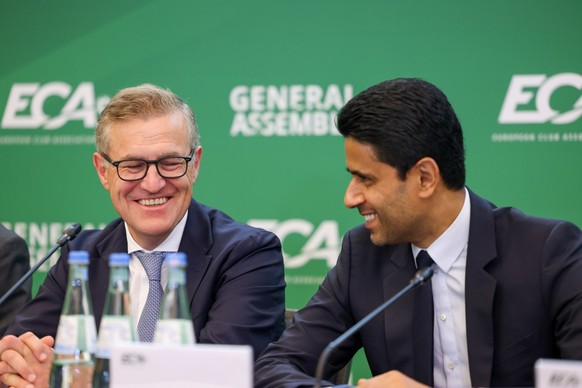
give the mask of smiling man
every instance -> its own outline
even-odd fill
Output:
[[[363,347],[373,378],[358,381],[358,387],[395,387],[427,385],[443,387],[500,386],[534,386],[534,362],[540,358],[582,359],[582,237],[579,228],[571,223],[528,216],[513,208],[499,208],[465,188],[465,158],[461,126],[446,96],[432,84],[418,79],[395,79],[371,87],[350,100],[339,112],[337,126],[344,139],[347,170],[351,176],[344,198],[345,206],[359,211],[365,223],[347,232],[336,267],[332,269],[306,307],[295,314],[295,324],[285,331],[280,340],[270,345],[256,362],[255,383],[257,388],[312,387],[317,361],[325,347],[368,314],[407,286],[419,268],[432,264],[434,274],[430,282],[401,298],[330,354],[323,378],[328,378],[350,360]]]
[[[192,199],[193,187],[198,176],[202,154],[195,118],[187,104],[167,90],[149,84],[121,90],[101,113],[96,131],[96,150],[93,161],[103,187],[109,192],[113,206],[120,217],[101,230],[84,231],[73,241],[63,247],[58,261],[51,269],[36,296],[19,314],[0,344],[2,382],[20,388],[28,383],[45,386],[55,336],[67,285],[68,271],[67,259],[70,250],[87,250],[90,256],[89,281],[96,323],[99,328],[108,282],[108,257],[112,252],[130,253],[130,285],[131,307],[140,341],[152,341],[152,329],[139,323],[145,306],[149,306],[149,281],[142,253],[181,251],[187,254],[186,285],[196,341],[201,343],[244,344],[252,346],[256,358],[268,343],[278,338],[284,326],[284,270],[280,242],[274,234],[236,222],[221,211],[207,207]],[[166,268],[161,267],[161,287],[167,282]]]

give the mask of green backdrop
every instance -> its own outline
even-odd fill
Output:
[[[357,212],[343,207],[343,192],[350,176],[345,172],[342,138],[336,132],[332,121],[337,110],[350,96],[379,81],[402,76],[426,78],[444,90],[456,109],[466,135],[468,186],[499,205],[513,205],[529,213],[582,223],[580,164],[582,144],[582,53],[580,49],[582,4],[579,0],[543,1],[345,1],[339,0],[287,1],[182,1],[160,0],[110,1],[0,1],[0,160],[1,164],[0,221],[27,239],[33,263],[42,257],[68,223],[81,222],[85,228],[100,227],[116,216],[106,191],[101,187],[92,165],[94,123],[100,107],[121,88],[149,82],[169,88],[190,103],[198,118],[204,150],[200,177],[194,188],[197,200],[223,210],[237,219],[273,230],[282,238],[286,258],[287,304],[295,309],[305,304],[337,257],[342,234],[362,221]],[[354,377],[370,375],[361,354],[354,365]],[[35,288],[45,274],[35,275]]]

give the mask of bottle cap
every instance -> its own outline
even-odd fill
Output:
[[[68,262],[74,264],[85,264],[89,263],[89,255],[87,251],[77,250],[79,251],[70,251],[69,254],[68,258]]]
[[[112,266],[128,266],[130,258],[129,254],[125,253],[111,253],[109,257],[109,265]]]
[[[182,267],[186,266],[187,262],[187,257],[185,253],[181,252],[171,252],[166,255],[166,256],[165,260],[168,266],[173,267]]]

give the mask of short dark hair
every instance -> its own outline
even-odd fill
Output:
[[[403,181],[408,171],[419,160],[424,157],[432,157],[438,165],[445,185],[452,189],[461,189],[465,183],[465,155],[462,128],[453,109],[444,93],[431,83],[417,78],[399,78],[380,83],[369,88],[352,98],[339,112],[337,123],[339,132],[345,137],[349,137],[372,146],[379,160],[396,168]]]

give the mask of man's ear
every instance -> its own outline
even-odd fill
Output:
[[[438,165],[434,159],[429,157],[424,157],[417,162],[413,168],[417,171],[417,174],[419,186],[419,195],[423,198],[427,198],[433,195],[434,191],[436,190],[437,186],[441,179],[440,175],[440,171]]]
[[[195,182],[198,176],[201,161],[202,155],[202,147],[198,146],[194,153],[193,157],[193,161],[192,172],[193,182]]]
[[[95,152],[93,155],[93,163],[98,175],[101,182],[105,189],[109,191],[109,184],[107,174],[108,163],[99,153]]]

